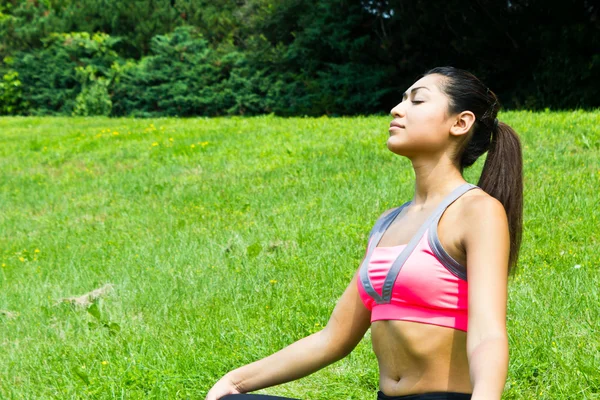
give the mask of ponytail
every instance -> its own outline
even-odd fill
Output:
[[[478,184],[481,189],[501,202],[505,209],[508,220],[510,240],[509,273],[514,271],[517,263],[522,234],[523,208],[523,187],[522,154],[520,141],[515,131],[507,124],[500,122],[492,131],[491,141],[487,156]]]

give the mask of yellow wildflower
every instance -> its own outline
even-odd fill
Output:
[[[39,253],[41,251],[39,249],[35,249],[34,251],[35,253]]]
[[[159,145],[158,142],[153,142],[155,143],[152,143],[153,148],[154,146],[158,146]]]
[[[272,285],[273,284],[278,283],[276,282],[278,281],[273,279],[269,281]]]
[[[102,361],[101,364],[103,365],[107,365],[108,363],[108,361]]]
[[[23,262],[26,260],[22,257],[19,257],[19,259],[22,263]]]
[[[195,144],[191,144],[190,146],[191,148],[195,148]]]

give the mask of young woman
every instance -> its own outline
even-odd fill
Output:
[[[206,400],[228,399],[235,400],[269,398],[275,397],[241,394],[304,377],[348,355],[371,327],[373,348],[378,360],[380,372],[378,399],[396,400],[405,399],[453,399],[492,400],[501,398],[508,369],[508,343],[505,323],[507,295],[507,282],[510,269],[516,265],[522,231],[522,160],[520,142],[512,128],[496,119],[500,106],[496,95],[469,72],[449,67],[431,69],[404,93],[401,103],[393,108],[387,147],[394,153],[411,159],[415,174],[415,191],[412,201],[384,213],[376,223],[370,235],[366,255],[359,269],[337,304],[326,327],[270,356],[230,372],[217,382],[207,394]],[[465,182],[461,172],[487,151],[487,158],[477,187]]]

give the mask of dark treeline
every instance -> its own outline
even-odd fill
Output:
[[[597,2],[581,0],[448,1],[400,0],[218,0],[0,0],[0,114],[49,115],[178,116],[276,113],[282,115],[349,115],[387,112],[400,98],[402,92],[424,71],[434,66],[451,65],[472,71],[490,85],[507,108],[556,109],[600,107],[600,25]]]

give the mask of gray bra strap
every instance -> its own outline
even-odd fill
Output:
[[[433,252],[447,270],[460,279],[467,281],[467,268],[457,261],[445,251],[438,236],[437,229],[441,215],[441,213],[432,224],[429,230],[428,237],[429,244]]]
[[[363,287],[368,294],[378,302],[382,301],[381,297],[375,290],[371,284],[368,274],[368,264],[374,250],[389,226],[401,212],[411,202],[407,202],[401,206],[394,209],[389,213],[379,218],[376,222],[369,236],[367,251],[367,253],[361,264],[359,272],[360,277]]]
[[[367,254],[360,267],[360,279],[366,292],[379,304],[390,303],[392,290],[398,275],[402,267],[421,239],[425,232],[436,219],[444,212],[447,207],[468,191],[477,186],[465,183],[452,191],[436,208],[433,212],[421,226],[394,262],[389,270],[383,285],[381,297],[372,286],[368,274],[368,265],[372,254],[384,233],[399,213],[408,203],[399,208],[382,218],[383,222],[376,222],[377,229],[373,234],[372,239],[369,243]]]

